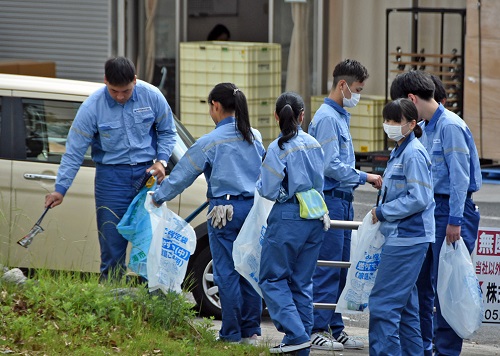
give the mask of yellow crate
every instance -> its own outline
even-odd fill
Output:
[[[277,97],[281,92],[281,44],[242,42],[207,42],[185,42],[180,44],[180,97],[207,97],[214,85],[223,82],[230,82],[236,84],[245,94],[248,99],[256,99],[272,97]]]
[[[215,125],[209,114],[209,109],[206,98],[191,98],[181,97],[180,120],[196,139],[209,132],[215,128]],[[256,129],[261,133],[264,143],[266,147],[273,140],[279,135],[279,128],[274,118],[275,98],[267,98],[269,99],[247,100],[250,122],[251,126]]]
[[[230,41],[194,41],[192,42],[184,42],[180,43],[180,54],[182,59],[189,60],[193,60],[203,62],[225,62],[244,63],[281,62],[281,45],[277,43],[244,42]]]
[[[373,141],[384,140],[384,132],[382,127],[371,128],[367,127],[358,127],[352,126],[350,127],[350,131],[353,141],[354,139],[359,140],[364,140]]]
[[[207,98],[210,92],[216,84],[223,82],[229,82],[233,83],[244,93],[247,100],[252,100],[264,98],[277,98],[281,93],[281,86],[278,78],[266,75],[264,79],[260,81],[259,85],[245,85],[243,80],[236,78],[222,77],[216,78],[208,73],[186,74],[181,73],[180,96],[182,98]],[[198,77],[195,82],[191,83],[185,78],[196,76]]]

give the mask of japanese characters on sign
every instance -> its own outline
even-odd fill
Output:
[[[483,318],[483,323],[496,324],[500,324],[500,228],[480,228],[478,232],[478,237],[475,251],[472,257],[476,272],[483,295],[484,306],[485,312]]]

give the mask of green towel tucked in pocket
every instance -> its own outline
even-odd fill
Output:
[[[311,189],[307,191],[295,193],[300,205],[300,217],[306,219],[317,219],[321,218],[325,214],[329,212],[323,198],[319,192],[315,189]]]

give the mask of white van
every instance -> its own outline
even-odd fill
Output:
[[[17,241],[27,234],[44,210],[45,195],[54,190],[55,180],[61,157],[65,150],[65,144],[69,128],[81,103],[93,92],[104,85],[98,83],[16,75],[0,74],[0,264],[10,267],[35,268],[89,272],[98,272],[100,261],[95,212],[94,189],[95,169],[89,151],[62,205],[48,211],[41,225],[45,231],[36,236],[28,249],[18,245]],[[220,306],[217,287],[213,283],[211,271],[211,254],[209,248],[205,209],[191,223],[197,234],[197,248],[189,262],[187,275],[193,274],[195,285],[192,293],[204,314],[220,317]],[[170,209],[185,218],[206,201],[206,183],[204,177],[200,175],[193,185],[167,205]],[[176,119],[179,138],[169,163],[170,170],[195,140]]]

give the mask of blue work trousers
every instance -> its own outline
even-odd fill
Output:
[[[347,268],[342,268],[322,267],[318,266],[315,271],[313,278],[314,292],[314,303],[337,303],[346,282]],[[324,233],[324,238],[319,256],[319,260],[335,261],[342,261],[349,262],[350,258],[351,238],[352,230],[345,230],[332,228]],[[313,332],[318,332],[331,330],[333,336],[337,338],[344,328],[344,324],[342,320],[342,315],[333,310],[319,309],[314,309],[314,323]],[[329,195],[325,195],[325,202],[329,211],[329,215],[332,220],[353,221],[353,207],[351,202]]]
[[[431,356],[433,353],[433,338],[436,351],[434,355],[449,355],[454,356],[460,355],[463,341],[453,330],[444,319],[441,315],[437,293],[437,281],[440,250],[445,239],[449,215],[449,203],[447,198],[435,197],[436,205],[435,211],[436,239],[435,243],[431,244],[417,282],[419,300],[421,327],[424,346],[426,356]],[[476,243],[479,224],[480,214],[471,198],[467,198],[465,202],[463,223],[461,227],[461,235],[466,245],[469,252],[472,253]],[[436,305],[436,318],[433,317],[433,309]],[[437,325],[433,325],[435,321]]]
[[[424,354],[419,317],[418,294],[416,284],[417,279],[430,243],[422,243],[411,246],[384,246],[380,258],[380,262],[374,286],[369,297],[370,318],[369,323],[369,339],[370,355],[399,356],[399,355],[418,356]]]
[[[273,207],[268,218],[268,225],[263,242],[261,258],[259,282],[270,315],[278,331],[285,333],[282,343],[293,345],[300,344],[310,340],[313,324],[313,284],[312,277],[317,264],[319,252],[323,238],[323,222],[317,219],[307,220],[299,217],[299,203],[276,203]],[[308,355],[310,349],[300,350],[297,355]]]
[[[261,335],[260,323],[262,310],[262,299],[249,282],[235,270],[232,254],[234,242],[253,204],[253,198],[244,200],[234,200],[210,199],[209,212],[216,205],[233,205],[234,214],[232,220],[227,222],[226,226],[220,229],[212,227],[209,219],[208,223],[209,240],[213,261],[213,267],[214,283],[218,286],[222,315],[222,324],[219,333],[220,339],[231,342],[236,342],[256,334]]]
[[[130,165],[110,165],[96,164],[95,187],[95,197],[97,225],[101,256],[101,263],[100,268],[101,276],[101,280],[110,279],[118,280],[122,277],[126,270],[125,260],[128,241],[117,231],[116,227],[127,210],[130,204],[138,192],[132,185],[144,175],[146,170],[152,164],[149,162],[144,164]]]

